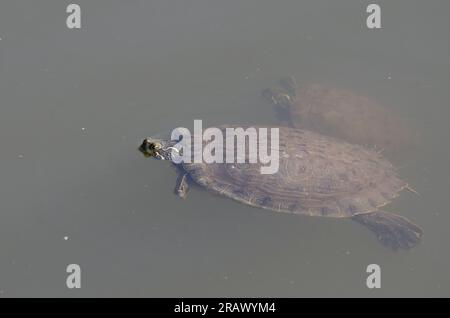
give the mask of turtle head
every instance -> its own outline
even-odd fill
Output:
[[[277,116],[279,120],[284,121],[289,120],[291,108],[295,102],[296,96],[297,85],[296,81],[294,77],[291,76],[280,79],[277,87],[269,88],[265,89],[262,93],[263,97],[267,100],[274,106]]]
[[[294,103],[296,96],[297,83],[294,77],[290,76],[291,77],[280,78],[278,87],[269,88],[265,89],[262,93],[263,97],[274,105],[283,108],[288,108]]]
[[[282,121],[285,121],[289,119],[290,115],[291,108],[294,102],[294,96],[290,94],[285,90],[280,88],[266,88],[262,93],[263,97],[272,104],[276,113],[277,118]]]
[[[173,147],[176,142],[168,140],[153,138],[145,138],[141,144],[138,149],[145,157],[153,157],[160,160],[172,160],[172,151],[177,149]]]
[[[294,96],[292,96],[286,91],[282,89],[274,88],[266,88],[268,89],[264,89],[262,93],[263,97],[274,105],[280,107],[284,108],[288,108],[293,102],[294,100]]]

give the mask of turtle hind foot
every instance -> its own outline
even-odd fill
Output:
[[[356,215],[352,217],[353,220],[365,226],[373,232],[374,232],[380,242],[385,246],[393,250],[404,249],[409,249],[417,245],[421,240],[423,232],[420,227],[419,227],[402,216],[382,211],[376,211],[369,213]]]

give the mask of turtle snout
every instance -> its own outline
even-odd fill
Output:
[[[149,145],[150,145],[150,141],[146,138],[146,140],[145,138],[141,144],[138,149],[145,157],[149,157],[152,156],[151,153]]]
[[[139,147],[138,150],[143,153],[144,157],[154,157],[158,156],[159,152],[162,148],[162,147],[161,143],[145,138]]]

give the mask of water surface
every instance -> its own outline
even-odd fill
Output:
[[[0,172],[0,296],[150,296],[284,296],[289,297],[312,296],[450,296],[450,235],[449,231],[450,147],[450,78],[449,3],[445,1],[378,1],[382,8],[382,30],[367,30],[365,23],[367,1],[275,1],[261,0],[219,1],[193,0],[111,1],[77,1],[82,10],[82,30],[68,30],[65,25],[65,3],[57,1],[17,1],[0,4],[0,140],[2,146]],[[345,87],[375,99],[410,121],[421,140],[416,150],[392,157],[401,174],[421,194],[420,198],[406,192],[386,209],[406,216],[424,229],[424,241],[411,251],[394,253],[381,246],[369,231],[348,220],[313,218],[273,213],[252,208],[193,188],[185,201],[173,196],[176,173],[167,163],[145,159],[135,150],[143,137],[179,126],[193,127],[193,119],[203,119],[205,125],[254,123],[276,125],[272,109],[260,96],[261,90],[285,75],[294,75],[300,83],[318,82]],[[67,264],[78,263],[82,269],[82,289],[70,290],[65,286]],[[382,270],[382,289],[370,290],[365,286],[367,264],[378,263]]]

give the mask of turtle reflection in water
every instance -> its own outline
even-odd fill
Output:
[[[260,174],[261,163],[185,163],[175,164],[180,172],[174,193],[184,198],[191,182],[215,193],[255,207],[302,215],[352,219],[373,231],[382,244],[392,249],[408,249],[418,244],[422,235],[422,230],[404,217],[379,209],[398,196],[401,190],[409,189],[408,184],[399,178],[392,164],[375,151],[306,130],[283,127],[279,129],[279,171],[273,174]],[[153,157],[158,159],[172,161],[171,151],[177,142],[169,139],[153,138],[146,138],[138,149],[147,157]],[[220,127],[225,135],[225,126]]]
[[[263,96],[273,104],[280,120],[289,127],[308,129],[320,133],[340,138],[346,141],[387,151],[391,153],[396,151],[408,149],[414,142],[413,135],[406,122],[376,102],[366,97],[347,90],[320,84],[313,84],[302,87],[298,86],[294,77],[281,78],[278,86],[263,90]]]

